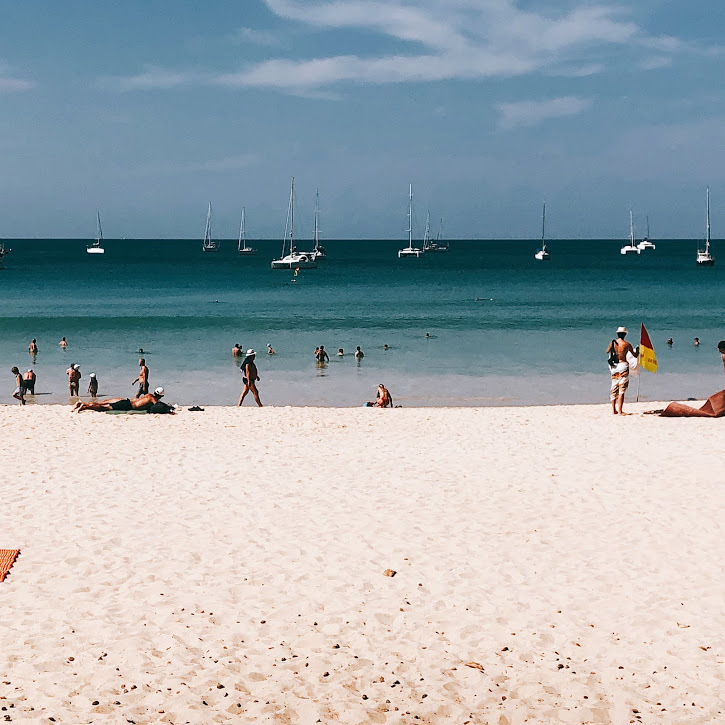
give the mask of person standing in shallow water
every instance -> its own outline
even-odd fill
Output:
[[[36,339],[34,338],[33,338],[30,343],[28,349],[29,353],[33,356],[37,355],[39,351]]]
[[[260,380],[255,362],[256,352],[252,349],[248,349],[246,355],[242,363],[241,369],[243,376],[243,381],[244,387],[238,402],[238,406],[242,405],[245,397],[251,391],[258,406],[263,408],[256,385],[256,381]]]
[[[131,383],[134,384],[139,383],[139,389],[138,387],[137,397],[148,394],[149,390],[149,370],[146,364],[145,358],[139,358],[139,364],[140,368],[138,377]]]
[[[11,367],[11,371],[15,376],[16,384],[16,388],[13,394],[13,397],[19,400],[21,405],[25,405],[25,401],[23,391],[23,378],[17,366]]]

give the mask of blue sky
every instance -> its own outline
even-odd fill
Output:
[[[0,237],[93,237],[96,209],[101,209],[106,237],[202,237],[208,200],[214,203],[216,236],[235,237],[242,205],[246,206],[248,236],[279,239],[284,231],[290,176],[296,177],[298,231],[311,236],[315,187],[320,188],[321,226],[325,238],[404,238],[408,183],[413,182],[418,237],[428,208],[434,220],[443,217],[448,238],[516,238],[538,236],[542,201],[546,200],[548,237],[626,238],[631,207],[640,233],[649,214],[653,237],[698,237],[703,234],[705,185],[711,186],[713,237],[725,236],[725,4],[718,0],[638,0],[628,5],[578,0],[207,0],[206,4],[130,0],[114,4],[71,0],[65,3],[3,3],[0,31]]]

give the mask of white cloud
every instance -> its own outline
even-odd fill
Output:
[[[644,70],[654,70],[670,66],[672,63],[672,59],[668,57],[658,56],[645,59],[640,62],[640,67]]]
[[[251,44],[259,46],[276,46],[281,43],[274,34],[247,27],[240,27],[233,35],[234,42],[241,44]]]
[[[6,63],[0,60],[0,93],[7,92],[19,92],[29,90],[36,85],[31,81],[16,77],[14,70]]]
[[[125,91],[161,89],[171,89],[188,85],[205,83],[209,77],[209,73],[204,73],[184,71],[173,71],[155,66],[147,66],[142,73],[133,76],[120,78],[108,77],[99,79],[98,86]]]
[[[380,84],[511,77],[534,73],[580,77],[603,71],[609,59],[619,61],[627,53],[640,53],[645,48],[658,57],[687,50],[682,42],[669,36],[651,36],[631,19],[628,9],[604,3],[592,4],[585,0],[571,0],[564,9],[555,10],[556,0],[543,9],[521,9],[517,0],[303,0],[264,0],[271,11],[283,20],[302,24],[321,34],[319,46],[324,47],[324,31],[356,30],[379,34],[395,49],[385,54],[366,54],[355,48],[345,55],[320,55],[314,58],[274,58],[226,72],[188,73],[153,67],[134,77],[115,79],[115,86],[124,90],[160,89],[192,84],[213,84],[232,88],[269,87],[303,95],[324,90],[341,83]],[[241,28],[237,38],[262,44],[271,42],[273,37],[250,28]]]
[[[495,108],[500,114],[499,127],[506,129],[517,127],[529,127],[537,125],[549,119],[576,115],[591,107],[593,101],[570,96],[540,101],[524,101],[496,104]]]

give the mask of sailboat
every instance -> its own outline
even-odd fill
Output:
[[[313,260],[322,259],[326,259],[327,255],[324,247],[320,245],[319,238],[319,190],[316,188],[316,199],[314,217],[314,245],[313,249],[309,254]]]
[[[620,250],[620,254],[625,255],[632,253],[637,254],[641,254],[641,249],[635,244],[634,239],[634,231],[632,213],[630,209],[630,240],[629,244],[622,246]]]
[[[428,253],[449,252],[449,244],[444,242],[443,241],[443,218],[440,219],[439,231],[435,240],[429,240],[425,251]]]
[[[102,245],[103,239],[101,223],[100,217],[100,213],[98,210],[97,215],[97,233],[96,240],[92,243],[86,246],[86,252],[90,254],[104,254],[105,250]]]
[[[413,247],[412,238],[412,182],[409,187],[409,202],[408,219],[409,221],[408,226],[409,242],[408,246],[398,251],[398,258],[416,257],[417,258],[422,256],[427,251],[423,248]]]
[[[645,250],[649,249],[654,250],[656,249],[656,245],[649,240],[650,233],[649,224],[649,218],[647,215],[646,219],[647,233],[645,237],[641,240],[637,246],[641,250]]]
[[[701,266],[714,266],[715,261],[710,251],[710,200],[709,185],[706,191],[706,238],[705,249],[701,250],[698,244],[696,263]]]
[[[550,259],[551,255],[547,248],[545,241],[545,203],[543,204],[542,219],[542,244],[541,248],[535,254],[535,260],[545,261]]]
[[[312,269],[317,268],[317,264],[308,252],[298,252],[295,246],[294,239],[294,177],[292,177],[291,184],[291,188],[287,219],[288,225],[285,230],[281,257],[271,262],[271,269]],[[287,248],[287,232],[289,228],[289,250],[286,254]]]
[[[244,256],[253,256],[257,254],[257,250],[247,245],[245,234],[245,207],[242,208],[239,237],[238,246],[238,254]]]
[[[220,242],[212,240],[212,227],[211,223],[212,213],[212,206],[210,201],[208,205],[208,210],[205,230],[202,248],[202,252],[217,252],[220,248]]]

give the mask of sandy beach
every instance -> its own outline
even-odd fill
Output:
[[[513,408],[420,409],[214,408],[171,416],[79,414],[60,406],[0,406],[2,441],[0,547],[23,550],[0,590],[0,716],[6,721],[49,723],[461,723],[709,723],[725,721],[725,512],[722,419],[666,419],[638,414],[659,404],[628,405],[632,415],[614,418],[608,405]]]

